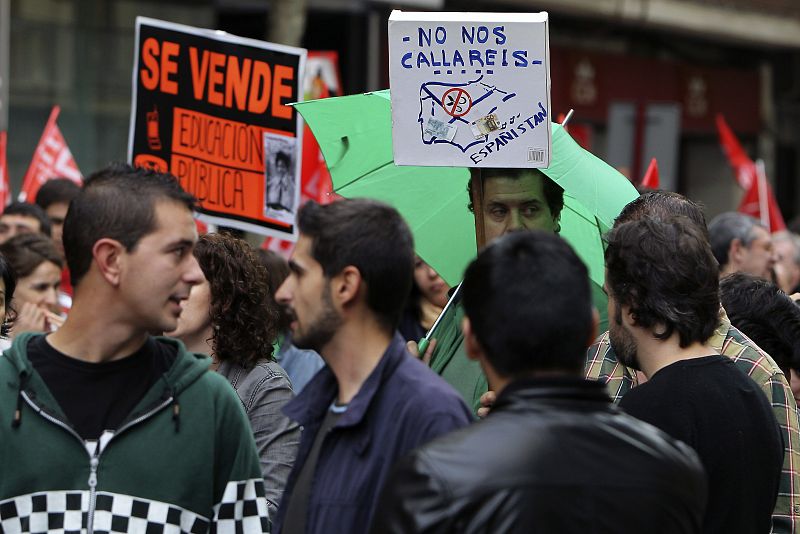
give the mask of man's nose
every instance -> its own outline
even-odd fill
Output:
[[[294,281],[294,275],[290,274],[283,282],[278,288],[275,294],[275,300],[280,304],[285,305],[291,302],[295,282]]]
[[[45,293],[43,299],[43,303],[52,308],[56,307],[58,303],[58,290],[54,287],[50,287]]]
[[[203,281],[205,276],[202,271],[196,258],[192,253],[188,259],[189,265],[187,266],[187,270],[184,276],[184,280],[189,283],[193,285],[199,284]]]
[[[512,232],[521,230],[525,229],[524,222],[521,214],[519,210],[513,209],[509,211],[509,215],[508,232]]]

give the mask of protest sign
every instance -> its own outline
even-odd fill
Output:
[[[302,144],[301,205],[310,199],[321,204],[331,203],[335,198],[332,189],[331,178],[322,153],[316,140],[307,124],[304,127]],[[342,87],[338,64],[338,51],[320,51],[308,50],[303,87],[305,101],[341,95]],[[274,251],[288,258],[293,250],[293,244],[282,239],[267,236],[264,240],[260,248]]]
[[[289,104],[302,99],[300,88],[306,56],[306,50],[146,18],[138,16],[136,24],[136,43],[133,78],[133,100],[129,141],[129,159],[134,165],[151,167],[174,174],[185,189],[197,197],[199,217],[206,222],[293,240],[297,237],[295,218],[300,196],[300,155],[302,136],[300,117]]]
[[[512,14],[482,13],[409,13],[393,11],[389,20],[389,41],[394,161],[399,165],[481,167],[545,167],[549,166],[551,141],[548,13]]]
[[[46,181],[56,178],[66,178],[82,186],[82,176],[71,152],[67,145],[66,141],[57,124],[57,120],[60,113],[60,107],[56,105],[52,110],[25,176],[23,179],[21,191],[18,197],[19,201],[33,202],[39,189]]]

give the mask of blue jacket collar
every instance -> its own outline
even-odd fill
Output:
[[[373,399],[381,386],[392,374],[403,358],[412,357],[407,351],[404,340],[396,332],[389,345],[375,368],[365,381],[356,395],[350,402],[346,411],[337,423],[335,427],[346,427],[358,425],[363,419]],[[305,427],[320,422],[338,393],[338,386],[335,376],[328,366],[324,366],[307,385],[299,395],[284,406],[283,411],[286,416]]]

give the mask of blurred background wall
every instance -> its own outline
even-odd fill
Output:
[[[463,11],[546,11],[550,12],[552,116],[574,109],[573,133],[586,147],[638,181],[652,156],[658,158],[662,187],[676,190],[706,204],[708,217],[737,206],[742,193],[721,150],[715,128],[715,114],[722,113],[753,159],[762,158],[787,222],[800,213],[800,157],[800,2],[789,0],[413,0],[402,2],[375,0],[0,0],[0,129],[8,128],[9,175],[16,192],[53,104],[62,106],[59,125],[84,175],[112,160],[125,160],[128,135],[135,16],[140,15],[318,50],[338,51],[344,94],[388,87],[387,19],[391,9]]]

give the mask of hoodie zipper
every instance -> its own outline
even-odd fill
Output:
[[[93,534],[94,530],[94,517],[96,509],[97,486],[98,482],[97,473],[100,457],[103,451],[100,450],[101,444],[99,439],[94,453],[89,455],[90,461],[90,474],[88,480],[88,484],[90,492],[89,501],[89,508],[87,516],[87,534]],[[62,421],[47,413],[41,408],[28,396],[26,392],[21,393],[26,402],[41,416],[48,421],[64,429],[80,441],[85,450],[85,442],[74,429]],[[110,442],[117,436],[125,430],[147,419],[163,409],[173,401],[173,397],[171,396],[149,411],[123,425],[110,437],[103,448],[104,451]]]

